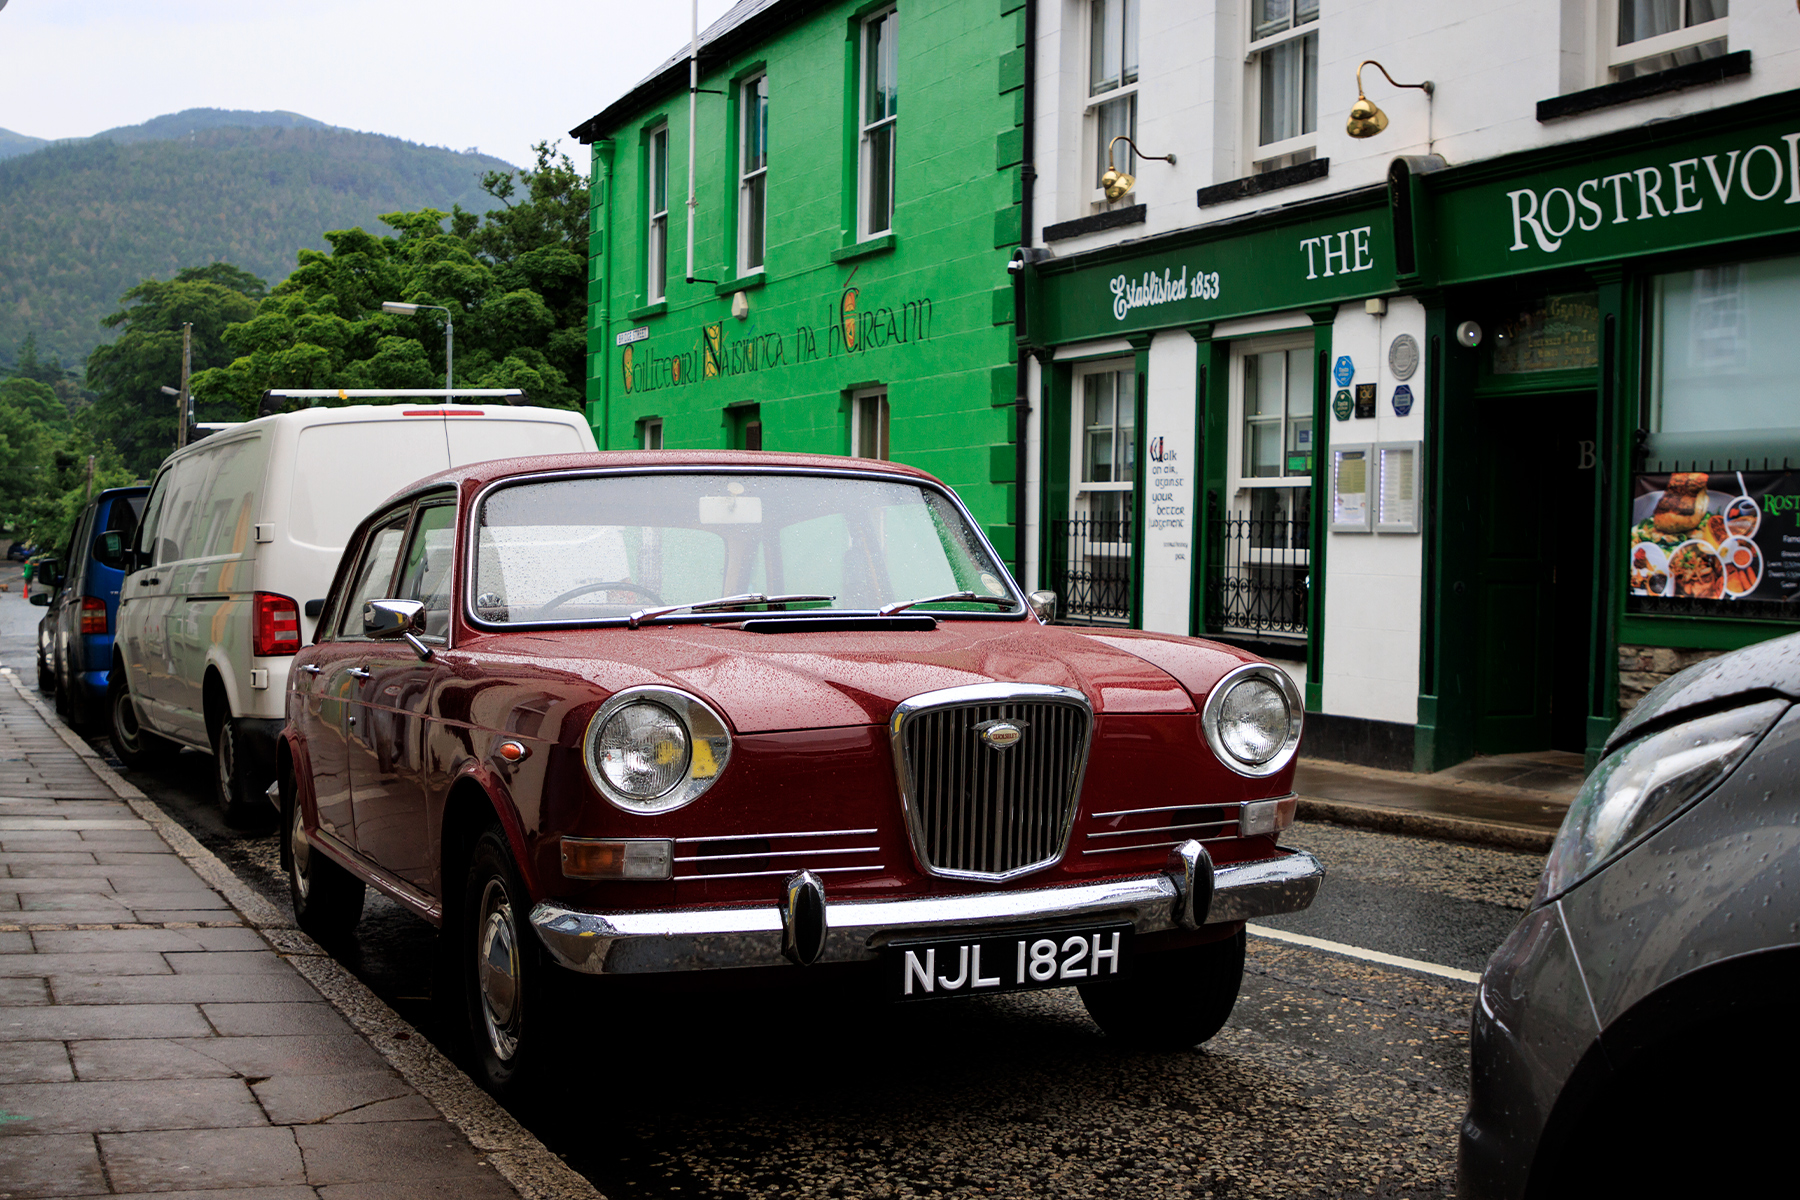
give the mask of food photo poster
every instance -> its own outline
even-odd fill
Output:
[[[1630,518],[1628,576],[1632,611],[1751,616],[1766,615],[1769,604],[1791,604],[1800,599],[1800,471],[1692,472],[1636,475]]]

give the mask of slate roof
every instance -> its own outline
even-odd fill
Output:
[[[721,17],[701,32],[699,53],[702,72],[708,69],[709,61],[728,56],[741,47],[752,44],[808,12],[825,6],[825,0],[740,0]],[[620,123],[674,91],[687,88],[689,47],[685,42],[679,51],[666,60],[628,92],[599,113],[571,130],[569,134],[585,145],[608,136]]]

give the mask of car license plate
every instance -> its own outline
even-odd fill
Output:
[[[885,949],[885,960],[894,999],[905,1001],[980,993],[997,993],[1067,986],[1113,978],[1123,973],[1129,960],[1132,928],[1127,924],[1000,933],[965,939],[891,943]]]

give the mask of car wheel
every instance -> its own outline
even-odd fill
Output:
[[[1083,985],[1078,989],[1089,1014],[1109,1037],[1136,1046],[1158,1049],[1181,1049],[1205,1042],[1220,1031],[1232,1011],[1242,981],[1247,937],[1241,929],[1235,936],[1200,946],[1141,956],[1129,965],[1129,973],[1116,980]]]
[[[54,686],[54,677],[41,650],[37,656],[36,686],[39,691],[47,694],[52,693]]]
[[[131,769],[149,769],[174,752],[174,745],[161,737],[142,729],[122,668],[111,672],[108,693],[109,734],[115,753],[123,765]]]
[[[304,827],[296,782],[290,771],[281,782],[283,839],[280,849],[281,861],[287,875],[296,920],[302,929],[322,943],[330,945],[345,939],[360,921],[365,895],[365,882],[319,852],[314,851]]]
[[[528,925],[529,900],[501,829],[494,825],[482,833],[471,852],[461,908],[461,928],[455,953],[463,982],[470,1039],[479,1082],[500,1096],[514,1094],[524,1082],[541,1072],[555,1023],[551,1014],[560,980]]]
[[[215,769],[215,794],[228,824],[237,827],[250,825],[260,818],[266,819],[267,807],[263,794],[267,784],[253,768],[253,758],[246,750],[233,718],[226,716],[219,719],[212,738]]]

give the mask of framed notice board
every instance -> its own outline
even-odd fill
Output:
[[[1372,532],[1374,511],[1372,485],[1375,481],[1370,444],[1346,444],[1333,447],[1331,469],[1331,509],[1330,528],[1332,532]]]

